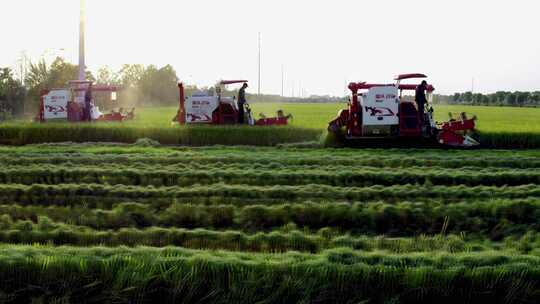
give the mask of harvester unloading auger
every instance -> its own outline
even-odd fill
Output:
[[[348,87],[352,92],[352,96],[348,109],[344,109],[339,112],[338,117],[329,123],[328,131],[347,142],[361,142],[374,141],[385,144],[392,144],[397,143],[409,145],[424,144],[458,147],[472,147],[480,144],[468,134],[474,130],[476,117],[468,118],[466,113],[462,113],[455,118],[451,116],[449,121],[437,124],[433,118],[433,109],[428,103],[426,107],[426,113],[419,113],[414,101],[406,101],[403,95],[403,91],[414,91],[417,86],[413,84],[402,84],[401,80],[416,78],[427,78],[425,74],[403,74],[396,77],[396,83],[390,84],[350,83]],[[427,85],[426,90],[430,100],[434,89],[433,85]]]

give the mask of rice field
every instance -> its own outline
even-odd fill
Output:
[[[0,145],[0,297],[2,302],[92,303],[97,302],[134,303],[462,303],[535,303],[540,301],[540,150],[515,150],[331,149],[280,147],[188,147],[154,146],[141,141],[137,144],[42,144],[17,147]]]
[[[182,127],[169,124],[176,108],[139,109],[135,120],[122,123],[98,123],[86,124],[10,122],[0,126],[0,303],[103,303],[463,303],[540,303],[540,122],[540,109],[439,106],[436,110],[438,120],[445,120],[446,112],[467,112],[478,116],[478,135],[484,147],[513,149],[449,150],[423,149],[321,149],[327,124],[345,104],[253,104],[254,113],[272,114],[280,108],[295,115],[290,127],[199,126]]]
[[[478,130],[485,132],[523,132],[540,133],[540,108],[497,107],[485,106],[466,106],[444,105],[435,105],[434,110],[436,120],[443,121],[448,119],[448,113],[456,113],[465,112],[478,117]],[[293,126],[301,128],[310,128],[320,130],[324,130],[328,127],[328,122],[335,118],[339,110],[347,107],[347,103],[322,103],[318,104],[314,103],[305,104],[295,103],[253,103],[252,110],[255,118],[258,117],[259,113],[263,113],[268,116],[273,116],[277,110],[281,109],[288,113],[293,114],[294,118],[291,123]],[[136,112],[140,115],[130,124],[139,125],[160,126],[165,127],[170,125],[169,123],[172,117],[176,114],[177,108],[171,107],[166,107],[162,108],[146,108]]]
[[[191,126],[171,126],[171,120],[177,111],[175,107],[137,109],[135,121],[120,123],[101,123],[83,124],[53,123],[41,124],[19,121],[0,124],[0,144],[9,145],[18,145],[54,142],[108,142],[133,143],[142,138],[149,138],[162,144],[196,146],[227,145],[274,146],[281,144],[305,142],[321,145],[325,141],[327,124],[336,116],[339,109],[345,108],[347,104],[271,104],[257,103],[252,105],[254,116],[258,118],[258,113],[264,113],[268,116],[274,116],[277,109],[284,109],[286,113],[291,113],[295,117],[287,127]],[[457,106],[436,106],[435,111],[437,120],[442,121],[447,120],[449,112],[466,112],[477,115],[477,137],[485,148],[540,148],[540,108],[517,108]]]

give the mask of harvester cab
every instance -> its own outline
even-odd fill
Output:
[[[431,102],[434,89],[433,85],[427,85],[426,90],[428,102],[424,113],[420,113],[413,98],[407,92],[415,92],[417,84],[403,84],[404,80],[411,79],[426,78],[427,75],[415,73],[398,75],[395,79],[396,83],[388,84],[373,84],[364,82],[350,83],[348,87],[352,93],[348,108],[340,111],[337,118],[329,122],[328,131],[343,136],[345,141],[371,139],[388,144],[396,143],[413,144],[424,142],[445,146],[468,147],[479,145],[476,141],[467,134],[474,130],[476,117],[470,118],[462,114],[459,119],[455,119],[448,122],[440,123],[435,122]]]
[[[216,125],[237,124],[239,121],[239,111],[235,96],[226,96],[225,94],[227,85],[248,83],[248,80],[222,80],[217,83],[212,93],[205,91],[194,92],[191,96],[185,97],[185,89],[183,83],[178,83],[179,91],[179,110],[171,122],[181,124],[211,124]],[[250,105],[246,102],[244,105],[244,119],[247,125],[287,125],[290,116],[281,116],[273,118],[263,118],[256,120],[253,118]]]

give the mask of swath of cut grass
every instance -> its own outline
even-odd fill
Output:
[[[208,301],[218,303],[254,303],[258,302],[275,303],[312,302],[329,303],[372,300],[383,303],[391,300],[409,303],[430,302],[458,302],[465,298],[474,302],[502,303],[518,293],[520,300],[533,303],[540,300],[537,292],[540,269],[540,261],[537,257],[488,252],[478,253],[434,255],[430,253],[393,255],[376,253],[361,254],[348,249],[335,249],[314,255],[291,253],[272,255],[198,251],[167,248],[158,250],[149,248],[121,249],[90,248],[86,249],[63,247],[59,248],[41,247],[26,247],[0,248],[0,281],[10,283],[3,286],[2,291],[15,302],[29,302],[35,297],[64,298],[72,302],[90,301],[155,302],[173,302],[177,299],[192,300],[204,298]],[[521,283],[516,285],[516,277]],[[27,285],[29,278],[33,284]]]
[[[225,205],[198,205],[186,203],[173,203],[169,205],[156,205],[137,203],[122,203],[114,206],[112,210],[94,209],[88,210],[85,206],[65,207],[53,207],[29,206],[11,207],[7,205],[0,205],[0,210],[4,214],[0,219],[0,228],[7,233],[0,232],[0,240],[7,242],[16,242],[16,236],[31,231],[37,233],[32,242],[52,241],[61,240],[57,233],[39,236],[41,228],[48,227],[44,232],[51,232],[51,230],[74,231],[76,240],[78,232],[92,235],[96,232],[107,232],[103,239],[94,239],[95,244],[102,242],[119,245],[125,244],[114,239],[109,230],[120,230],[125,228],[144,229],[151,227],[161,227],[163,234],[180,235],[175,228],[238,229],[245,232],[254,233],[276,229],[294,230],[298,227],[309,231],[330,228],[356,235],[361,234],[371,235],[380,234],[392,236],[412,236],[420,234],[434,235],[442,231],[454,233],[468,233],[472,235],[484,235],[497,240],[512,235],[518,235],[540,228],[534,215],[540,213],[540,202],[537,198],[526,200],[497,200],[481,202],[468,202],[449,204],[434,202],[421,203],[403,202],[391,204],[382,202],[358,203],[309,203],[285,204],[269,206],[258,204],[245,206]],[[155,245],[161,242],[145,231],[135,231],[132,244]],[[186,237],[167,237],[168,240],[176,239],[181,240]],[[84,241],[73,244],[85,245]],[[217,239],[209,236],[208,239]]]
[[[156,303],[179,302],[238,303],[496,303],[540,303],[540,225],[539,150],[476,150],[468,151],[425,149],[320,149],[293,144],[276,147],[228,146],[196,147],[162,146],[151,140],[141,140],[137,144],[83,143],[44,144],[15,147],[0,146],[0,302],[75,302]],[[121,125],[127,128],[141,128],[134,122]],[[211,135],[202,140],[216,141]]]

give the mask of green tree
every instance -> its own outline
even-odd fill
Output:
[[[41,92],[45,89],[69,87],[69,82],[78,78],[78,66],[65,61],[62,57],[57,57],[51,64],[49,67],[43,59],[36,63],[30,63],[28,74],[25,80],[28,90],[28,102],[27,107],[36,112]],[[95,79],[91,72],[86,71],[86,80],[95,81]]]
[[[177,92],[177,86],[178,80],[176,72],[172,66],[167,65],[159,69],[155,65],[150,65],[145,70],[139,82],[139,88],[146,102],[155,103],[163,105],[168,105],[176,103],[178,93]]]
[[[24,108],[25,90],[22,86],[20,82],[14,78],[12,70],[9,68],[0,68],[0,120],[3,120],[11,116],[23,114]]]
[[[471,103],[473,100],[473,96],[472,92],[468,91],[470,92],[466,92],[462,94],[462,101],[467,103]]]
[[[536,91],[531,94],[531,101],[536,104],[538,104],[540,101],[540,91]]]
[[[489,105],[489,100],[490,102],[489,96],[487,95],[482,94],[482,101],[481,99],[480,104],[485,105]]]
[[[487,98],[487,103],[490,105],[499,105],[500,103],[498,99],[497,94],[490,94],[486,96]]]
[[[528,92],[517,92],[515,93],[516,97],[516,101],[517,105],[522,106],[529,101],[530,101],[530,93]]]
[[[483,94],[479,93],[475,93],[474,95],[473,93],[472,99],[472,103],[476,105],[481,104],[481,103],[483,99]]]
[[[515,105],[516,103],[516,97],[514,93],[508,92],[506,95],[505,100],[505,104],[510,105]]]
[[[47,82],[49,77],[49,69],[45,61],[42,60],[35,64],[30,62],[28,73],[25,80],[27,86],[32,90],[36,90],[40,91],[40,90],[45,88],[48,84]]]
[[[454,93],[452,100],[453,102],[457,103],[461,101],[461,94],[459,93]]]
[[[497,103],[502,104],[506,101],[506,98],[507,92],[501,91],[497,91],[495,94]]]
[[[108,66],[104,66],[97,71],[97,76],[96,83],[106,85],[119,85],[120,83],[119,75],[113,71]]]
[[[145,73],[145,69],[143,65],[137,64],[124,64],[119,72],[119,77],[121,85],[125,88],[138,86],[140,81]]]

